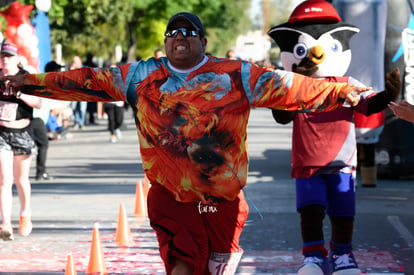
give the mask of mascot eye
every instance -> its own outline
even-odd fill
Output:
[[[342,52],[342,45],[338,40],[334,40],[331,46],[331,51],[334,53]]]
[[[299,43],[295,45],[293,52],[294,56],[298,59],[302,59],[307,56],[308,52],[308,50],[304,43]]]

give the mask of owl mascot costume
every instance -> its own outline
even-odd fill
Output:
[[[353,121],[354,111],[366,115],[380,112],[387,107],[388,102],[397,98],[401,89],[401,84],[398,68],[386,75],[386,90],[379,92],[371,90],[360,95],[360,102],[355,106],[349,106],[346,102],[339,109],[329,112],[311,112],[305,113],[280,110],[272,110],[272,114],[276,122],[283,124],[293,121],[292,148],[292,178],[296,178],[296,205],[300,218],[301,232],[303,244],[302,251],[304,262],[298,271],[299,275],[324,275],[328,274],[341,275],[360,275],[361,271],[352,252],[353,227],[355,212],[355,179],[357,162],[355,128]],[[351,76],[344,76],[351,62],[351,51],[349,42],[353,35],[360,31],[357,27],[343,22],[335,9],[329,2],[322,0],[309,0],[303,2],[295,8],[286,23],[271,28],[267,34],[280,46],[281,63],[286,70],[333,82],[348,82],[358,86],[365,86]],[[325,245],[323,229],[323,221],[327,213],[329,217],[332,230],[328,250]]]

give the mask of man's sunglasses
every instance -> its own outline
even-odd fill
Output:
[[[167,37],[177,37],[178,33],[181,32],[184,37],[197,37],[198,33],[198,31],[193,29],[185,28],[181,27],[174,29],[166,30],[165,35]]]

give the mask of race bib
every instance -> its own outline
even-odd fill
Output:
[[[0,120],[8,121],[12,121],[16,120],[16,116],[18,105],[17,103],[8,102],[2,101],[0,101]]]
[[[209,270],[212,275],[231,275],[235,274],[243,253],[243,249],[239,252],[235,253],[219,253],[213,252],[211,255],[208,266]]]

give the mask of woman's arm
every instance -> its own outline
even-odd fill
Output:
[[[41,99],[38,97],[25,94],[21,93],[22,92],[17,92],[16,95],[16,97],[24,102],[29,106],[33,108],[40,109],[42,105]]]

